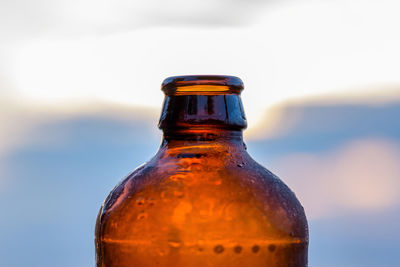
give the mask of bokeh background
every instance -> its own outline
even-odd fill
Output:
[[[246,87],[242,96],[249,123],[245,136],[249,151],[254,158],[282,178],[294,191],[305,207],[310,227],[310,246],[309,255],[311,267],[381,266],[400,266],[400,48],[400,2],[395,0],[246,0],[149,0],[145,1],[123,0],[105,1],[83,0],[1,0],[0,8],[0,266],[80,267],[94,266],[94,224],[100,204],[116,183],[135,167],[149,159],[159,148],[161,133],[156,127],[163,99],[160,85],[164,77],[187,74],[227,74],[242,77]]]

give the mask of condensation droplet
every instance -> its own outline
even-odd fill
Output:
[[[271,244],[268,246],[268,250],[271,252],[274,252],[276,248],[277,247],[273,244]]]
[[[185,170],[189,168],[190,164],[190,163],[186,161],[181,161],[183,162],[178,163],[182,170]]]
[[[154,199],[150,197],[148,200],[148,204],[149,206],[153,206],[155,204],[155,200]]]
[[[204,242],[203,240],[198,240],[195,246],[194,244],[192,247],[196,252],[203,252],[204,250],[204,246],[203,248]]]
[[[158,249],[158,253],[161,257],[162,256],[166,255],[166,251],[162,249],[160,249],[159,251]]]
[[[174,248],[178,248],[181,247],[182,243],[178,241],[170,241],[169,240],[168,245]]]
[[[254,245],[252,248],[252,252],[255,253],[257,253],[260,249],[261,248],[257,245]]]
[[[185,176],[181,174],[178,174],[174,175],[170,176],[170,177],[169,179],[176,182],[180,181],[185,179]]]
[[[224,251],[224,247],[221,245],[216,245],[214,248],[214,252],[218,254],[222,253]]]
[[[144,212],[142,212],[138,214],[137,218],[138,220],[142,220],[147,218],[148,214]]]
[[[145,199],[142,197],[140,197],[136,200],[136,204],[139,205],[139,206],[144,204],[145,203]]]
[[[174,190],[176,191],[173,192],[174,196],[175,196],[179,198],[182,198],[184,195],[185,194],[181,191]]]
[[[242,247],[238,245],[234,247],[234,252],[238,254],[241,253],[242,249]]]
[[[222,183],[222,181],[221,180],[217,180],[213,183],[216,185],[221,185]]]
[[[202,170],[202,165],[197,163],[194,163],[190,165],[190,168],[191,172],[198,172]]]

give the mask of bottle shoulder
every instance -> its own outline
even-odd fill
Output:
[[[298,237],[303,239],[308,236],[306,218],[302,207],[294,194],[278,177],[256,162],[246,153],[225,156],[200,153],[191,153],[187,152],[170,155],[160,154],[145,164],[137,168],[116,186],[105,201],[103,210],[104,218],[112,216],[117,218],[124,217],[128,220],[137,222],[141,218],[146,218],[155,211],[163,217],[168,218],[178,225],[185,224],[188,215],[204,219],[217,218],[228,223],[244,223],[243,218],[256,218],[257,223],[262,222],[270,228],[276,235]],[[253,234],[260,234],[257,229]]]

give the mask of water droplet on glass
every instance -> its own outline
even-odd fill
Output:
[[[224,251],[224,247],[221,245],[216,245],[214,248],[214,252],[218,254],[222,253]]]
[[[158,249],[158,253],[161,257],[162,256],[166,255],[166,251],[162,249],[160,249],[159,251]]]
[[[145,203],[145,199],[142,197],[140,197],[136,200],[136,204],[139,205],[139,206],[144,204]]]
[[[213,183],[216,185],[221,185],[222,183],[222,181],[221,180],[217,180]]]
[[[190,170],[193,172],[198,172],[202,170],[202,165],[197,163],[194,163],[190,165]]]
[[[174,196],[179,197],[177,198],[181,198],[185,195],[184,194],[182,191],[174,191]]]
[[[148,213],[142,212],[138,214],[137,219],[140,220],[146,219],[148,215],[146,214]]]
[[[234,252],[239,254],[240,252],[241,254],[242,248],[242,247],[238,245],[234,247]]]
[[[261,248],[257,245],[254,245],[252,248],[252,252],[255,253],[257,253],[260,249]]]
[[[274,252],[276,248],[277,247],[273,244],[271,244],[268,246],[268,250],[271,252]]]
[[[204,240],[201,239],[197,241],[198,249],[199,252],[202,252],[204,249],[203,250]]]
[[[181,245],[181,242],[177,241],[170,241],[169,240],[168,245],[174,248],[178,248],[181,247],[182,243]]]
[[[150,197],[148,200],[148,204],[149,206],[153,206],[155,203],[154,199]]]
[[[181,171],[177,174],[171,175],[169,178],[170,180],[175,182],[179,182],[183,181],[188,178],[187,171]]]
[[[183,161],[179,163],[179,167],[180,166],[182,170],[185,170],[189,168],[190,164],[190,163],[186,161]]]

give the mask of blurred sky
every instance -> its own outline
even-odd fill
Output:
[[[161,133],[156,127],[163,99],[159,84],[168,76],[190,74],[226,74],[240,76],[246,85],[242,96],[249,123],[245,136],[250,152],[257,160],[282,178],[294,191],[305,207],[310,225],[310,266],[400,266],[398,223],[400,219],[400,103],[400,2],[392,0],[318,0],[270,0],[226,0],[116,1],[2,0],[0,5],[0,208],[3,213],[0,222],[0,266],[94,266],[93,232],[96,215],[102,201],[119,179],[152,156],[160,144]]]

